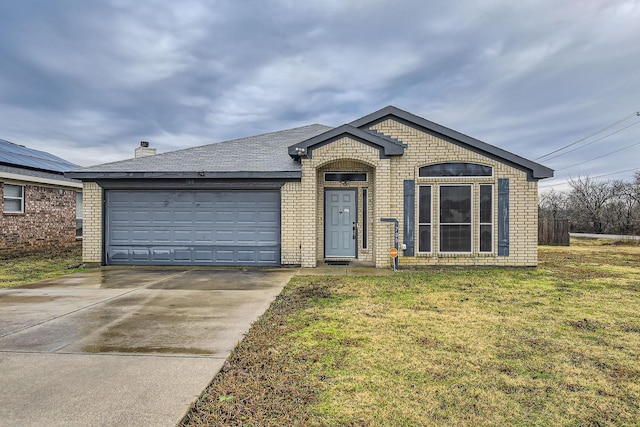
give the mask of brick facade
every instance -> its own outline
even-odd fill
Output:
[[[362,143],[347,136],[313,150],[312,159],[302,159],[302,178],[300,186],[285,186],[282,190],[283,208],[282,212],[283,264],[298,264],[312,268],[324,259],[324,189],[337,186],[358,189],[358,203],[361,203],[362,188],[369,188],[369,244],[366,250],[362,248],[362,240],[358,240],[358,259],[380,267],[390,267],[392,263],[387,251],[393,246],[393,224],[380,222],[380,217],[392,217],[400,220],[400,245],[404,234],[403,213],[403,180],[415,180],[417,196],[419,185],[432,185],[433,232],[431,253],[421,254],[417,253],[418,231],[417,223],[419,203],[416,196],[415,212],[416,224],[415,230],[416,256],[407,257],[400,251],[400,265],[480,265],[537,266],[537,181],[527,180],[527,173],[509,165],[389,118],[371,128],[406,145],[404,155],[381,159],[377,148]],[[437,214],[439,189],[442,184],[470,184],[473,196],[472,224],[479,223],[478,197],[480,184],[493,184],[493,253],[480,253],[478,240],[474,235],[472,252],[468,254],[439,253],[438,248],[438,221]],[[470,162],[493,166],[493,177],[471,178],[419,178],[418,173],[419,167],[442,162]],[[499,178],[508,178],[510,185],[509,256],[497,256],[498,182]],[[368,172],[368,183],[324,183],[324,172]],[[296,200],[298,209],[285,209],[284,200]],[[362,230],[362,212],[358,211],[358,229]],[[285,237],[296,236],[292,244],[285,244]],[[300,231],[301,224],[305,227],[304,233],[293,233],[291,226]]]
[[[404,243],[404,180],[414,180],[416,193],[414,236],[416,256],[407,256],[400,250],[400,266],[477,265],[523,266],[537,266],[537,209],[538,181],[530,178],[525,170],[511,165],[495,156],[485,155],[416,128],[390,118],[371,126],[372,130],[405,144],[404,154],[381,158],[379,149],[349,136],[342,137],[314,148],[311,158],[301,158],[301,181],[286,182],[281,189],[281,264],[286,265],[299,265],[312,268],[324,260],[324,195],[327,188],[357,189],[358,260],[380,268],[389,268],[392,264],[388,252],[393,245],[393,224],[380,222],[381,217],[397,218],[400,222],[400,244]],[[439,253],[438,201],[441,186],[446,184],[470,185],[472,189],[472,253]],[[83,193],[84,230],[83,245],[83,261],[100,263],[103,259],[103,190],[96,182],[84,182]],[[419,178],[419,167],[446,162],[468,162],[491,166],[494,171],[492,177],[451,177]],[[491,184],[493,189],[493,252],[480,253],[477,225],[479,221],[479,189],[481,184]],[[420,185],[429,185],[432,189],[432,252],[418,253],[418,231],[419,205],[418,190]],[[509,256],[498,256],[498,179],[509,179]],[[368,182],[325,182],[326,172],[366,172]],[[368,240],[365,248],[360,234],[363,229],[362,199],[365,187],[368,195]],[[153,188],[153,181],[149,181],[149,189]]]
[[[83,239],[82,243],[83,251],[83,261],[89,263],[102,263],[103,251],[103,208],[103,190],[96,182],[83,182]]]
[[[65,247],[79,244],[76,234],[76,190],[71,188],[65,188],[50,186],[42,186],[31,183],[7,182],[7,184],[22,185],[24,189],[24,213],[4,213],[4,183],[0,181],[0,201],[3,205],[0,211],[0,254],[4,254],[56,247]]]

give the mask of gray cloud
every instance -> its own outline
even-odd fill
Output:
[[[580,138],[640,108],[640,80],[634,74],[640,67],[640,3],[636,1],[567,1],[483,2],[340,0],[318,2],[274,1],[127,1],[35,0],[3,4],[0,45],[0,137],[53,153],[85,166],[130,157],[138,140],[147,140],[164,151],[312,123],[338,125],[391,104],[532,159]],[[640,140],[640,125],[570,154],[548,162],[549,167],[562,168]],[[559,177],[608,173],[636,167],[640,149],[636,148],[559,173]],[[548,180],[549,185],[563,180]]]

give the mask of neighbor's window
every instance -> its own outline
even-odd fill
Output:
[[[493,167],[474,163],[450,162],[448,163],[442,163],[421,167],[419,170],[419,177],[491,177],[493,174]]]
[[[439,187],[439,232],[440,252],[446,252],[469,253],[472,251],[472,185],[444,185]]]
[[[479,248],[480,252],[493,252],[493,185],[479,185]]]
[[[83,231],[83,224],[82,203],[83,201],[82,192],[76,192],[76,237],[81,239]]]
[[[432,237],[432,230],[431,226],[432,222],[432,186],[419,186],[419,195],[418,232],[419,236],[418,241],[418,252],[424,253],[428,253],[432,251],[431,247]]]
[[[3,211],[6,213],[24,213],[24,187],[19,185],[13,185],[4,183],[4,206]]]

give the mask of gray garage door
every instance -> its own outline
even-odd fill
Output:
[[[280,191],[158,191],[108,190],[106,194],[106,251],[108,264],[205,265],[280,265]]]

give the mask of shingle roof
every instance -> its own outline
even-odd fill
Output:
[[[301,165],[297,160],[301,155],[311,157],[313,149],[346,135],[350,136],[380,149],[380,156],[402,155],[405,148],[403,144],[371,129],[372,125],[392,117],[400,122],[435,135],[448,141],[507,163],[526,171],[531,179],[539,179],[553,176],[553,170],[539,164],[392,106],[389,106],[337,128],[320,125],[312,125],[160,154],[78,169],[65,173],[66,177],[79,179],[122,178],[273,178],[295,179],[301,177]]]
[[[289,146],[324,133],[333,128],[323,125],[315,124],[302,127],[200,146],[146,157],[136,158],[78,169],[66,173],[66,177],[85,178],[103,174],[113,176],[118,173],[124,173],[132,177],[141,174],[149,177],[155,174],[162,174],[162,177],[171,177],[172,174],[204,173],[209,177],[233,177],[234,173],[253,174],[252,176],[276,176],[281,173],[294,172],[299,176],[301,168],[300,164],[289,157],[288,152]]]

